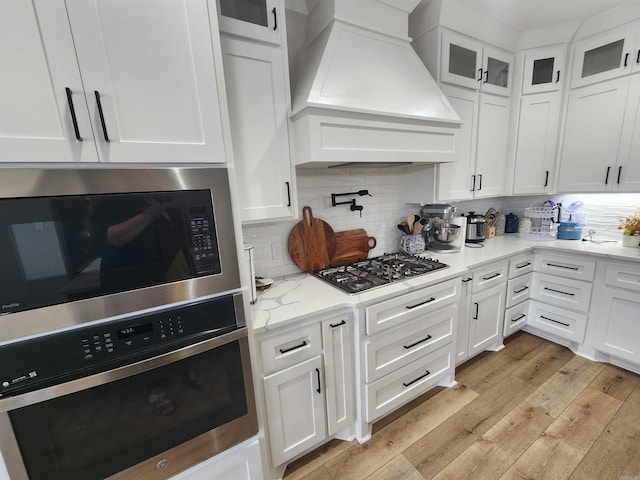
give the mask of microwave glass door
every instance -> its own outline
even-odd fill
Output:
[[[44,479],[87,480],[105,478],[246,415],[253,400],[252,393],[246,391],[243,370],[243,352],[240,341],[236,340],[193,356],[125,378],[10,411],[9,416],[30,480]]]
[[[210,190],[176,191],[0,199],[0,279],[3,287],[0,291],[1,313],[10,313],[197,277],[222,273]]]

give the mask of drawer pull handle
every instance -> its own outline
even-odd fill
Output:
[[[562,291],[559,290],[546,287],[544,287],[544,291],[545,290],[570,296],[575,296],[575,293],[571,293]]]
[[[308,345],[306,341],[304,341],[299,345],[298,345],[285,349],[279,349],[280,353],[283,354],[302,348]]]
[[[415,346],[422,343],[427,341],[431,339],[432,337],[431,335],[427,335],[427,337],[412,344],[407,346],[407,345],[402,346],[406,349],[410,349]]]
[[[345,324],[347,323],[345,322],[347,321],[343,320],[342,321],[336,324],[330,324],[331,329],[332,328],[336,328]]]
[[[577,271],[579,270],[578,267],[573,267],[555,264],[551,263],[547,263],[547,266],[552,267],[562,268],[572,270]]]
[[[417,304],[409,306],[406,306],[406,309],[413,309],[420,306],[430,303],[436,300],[436,298],[435,297],[431,297],[431,298],[427,300]]]
[[[519,294],[527,290],[528,290],[529,287],[527,286],[523,287],[522,289],[518,290],[514,290],[514,293]]]
[[[562,325],[569,328],[570,324],[566,323],[556,320],[540,315],[540,318],[556,323]]]
[[[413,384],[422,379],[430,375],[430,373],[427,369],[426,373],[411,381],[407,383],[403,382],[403,386],[408,387]]]
[[[521,314],[520,316],[514,319],[511,319],[512,322],[516,322],[526,317],[526,314]]]
[[[471,277],[467,278],[462,280],[463,283],[467,283],[473,280],[472,279]]]
[[[321,394],[321,384],[320,371],[317,367],[316,369],[317,381],[318,388],[316,389],[317,393]]]
[[[496,273],[487,277],[482,277],[482,279],[486,281],[500,276],[502,274],[498,272],[499,273]]]
[[[527,267],[531,265],[531,262],[526,262],[526,263],[518,265],[516,265],[516,269],[519,269]]]

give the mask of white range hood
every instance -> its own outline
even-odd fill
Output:
[[[460,119],[412,47],[408,35],[408,15],[420,0],[314,0],[309,16],[310,43],[296,58],[292,83],[292,117],[297,164],[301,166],[328,166],[346,164],[353,166],[387,165],[401,163],[435,163],[453,161]]]

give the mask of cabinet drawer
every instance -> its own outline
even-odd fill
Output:
[[[527,322],[527,320],[530,302],[527,300],[505,311],[503,336],[506,337],[521,329]]]
[[[527,320],[527,324],[539,329],[569,340],[580,343],[584,340],[584,336],[587,322],[587,315],[562,309],[557,307],[540,303],[535,301],[530,302],[529,316]]]
[[[506,281],[509,268],[509,261],[503,261],[473,270],[472,292],[477,292]]]
[[[368,335],[408,322],[449,304],[458,303],[460,299],[461,280],[457,278],[441,283],[367,307],[365,327]]]
[[[260,341],[263,372],[267,373],[293,365],[306,359],[322,353],[321,325],[319,321],[302,327],[272,335],[265,338]]]
[[[454,327],[457,323],[458,308],[454,304],[444,309],[439,310],[423,318],[419,318],[391,331],[375,337],[364,344],[365,366],[365,382],[370,383],[399,368],[404,366],[421,357],[452,341],[454,334]]]
[[[508,281],[507,290],[506,307],[509,308],[516,305],[530,297],[532,278],[532,272],[513,279]]]
[[[616,288],[620,288],[635,291],[640,291],[640,263],[634,263],[625,264],[607,263],[606,266],[604,284]]]
[[[584,313],[588,312],[591,296],[592,285],[591,283],[534,272],[532,277],[531,294],[531,298],[550,304]]]
[[[453,355],[453,344],[449,344],[384,377],[373,383],[365,386],[365,395],[366,409],[365,416],[367,422],[372,422],[384,415],[394,410],[408,401],[425,392],[447,376],[451,375],[453,380],[454,368]]]
[[[508,278],[514,278],[533,271],[534,265],[534,253],[526,253],[514,257],[509,260],[509,267]]]
[[[596,262],[585,257],[577,257],[566,255],[557,255],[545,252],[543,253],[536,253],[535,257],[534,268],[535,271],[584,281],[593,281]]]

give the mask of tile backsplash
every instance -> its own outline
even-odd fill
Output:
[[[396,226],[409,213],[419,213],[419,205],[405,203],[406,178],[407,172],[404,167],[366,169],[297,169],[297,180],[299,216],[303,206],[311,206],[314,215],[328,223],[336,231],[361,228],[377,239],[377,246],[368,255],[373,256],[388,252],[398,251],[401,233]],[[267,277],[277,277],[301,271],[290,259],[287,246],[289,233],[298,220],[242,226],[244,242],[253,245],[256,274]],[[617,228],[619,219],[635,212],[640,205],[640,194],[574,194],[570,195],[552,195],[552,200],[566,204],[576,201],[583,201],[584,234],[591,230],[595,231],[594,239],[606,239],[619,240],[621,233]],[[457,210],[456,215],[473,211],[484,214],[491,206],[504,213],[512,212],[519,216],[523,215],[525,207],[540,206],[550,197],[540,196],[503,197],[456,202],[451,203]],[[350,196],[338,197],[338,201],[356,200],[357,204],[364,207],[361,213],[351,211],[348,205],[331,206],[331,193],[355,192],[367,189],[371,196]]]

